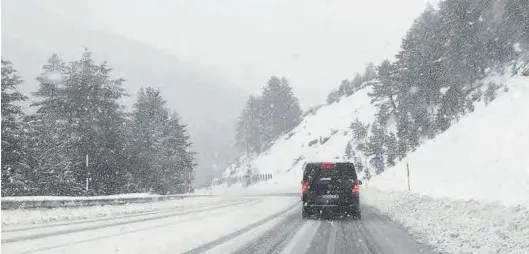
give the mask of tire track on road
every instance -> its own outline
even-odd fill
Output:
[[[182,253],[185,254],[193,254],[202,253],[212,249],[239,236],[244,234],[251,230],[272,220],[281,215],[286,213],[291,210],[295,207],[299,206],[300,202],[298,201],[293,205],[283,210],[265,218],[249,225],[230,234],[224,236],[218,239],[206,244]]]
[[[310,246],[306,253],[313,254],[319,253],[334,254],[363,253],[375,254],[398,253],[434,253],[429,247],[420,245],[406,232],[399,229],[397,225],[376,215],[369,207],[363,207],[363,220],[353,220],[349,219],[343,220],[323,221],[319,231],[313,239],[307,239],[309,246]]]
[[[259,237],[248,243],[239,250],[234,253],[239,254],[253,253],[257,254],[272,253],[281,253],[281,251],[303,224],[303,222],[300,217],[298,213],[293,214],[286,217],[286,218],[279,222],[277,226],[269,230]]]
[[[368,253],[381,253],[372,247],[372,241],[369,235],[365,235],[362,229],[362,223],[358,221],[344,220],[338,220],[334,221],[326,221],[322,222],[321,230],[310,243],[310,247],[306,253],[310,254],[322,253],[329,254]]]

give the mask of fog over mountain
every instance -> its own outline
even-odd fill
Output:
[[[224,163],[233,156],[233,142],[234,122],[247,94],[246,92],[229,82],[182,61],[175,56],[143,43],[117,35],[96,31],[65,21],[35,5],[22,3],[8,4],[2,2],[2,59],[12,61],[25,82],[19,89],[28,96],[37,89],[36,76],[41,72],[40,68],[54,52],[59,54],[64,61],[78,60],[86,46],[96,61],[108,61],[109,65],[113,69],[112,76],[126,78],[125,87],[131,96],[122,103],[128,107],[132,106],[139,88],[149,86],[159,88],[171,109],[179,113],[189,130],[197,156],[198,165],[195,171],[196,183],[200,184],[211,174],[215,163]]]

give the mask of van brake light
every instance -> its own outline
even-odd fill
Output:
[[[301,189],[303,194],[307,193],[307,192],[309,188],[309,183],[308,181],[304,181],[302,185],[302,189]]]
[[[360,186],[358,182],[355,182],[353,186],[352,192],[355,193],[359,193],[359,188]]]
[[[327,169],[332,168],[333,164],[334,163],[327,162],[323,162],[321,167],[324,169]]]

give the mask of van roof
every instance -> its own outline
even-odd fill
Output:
[[[309,162],[306,162],[306,164],[314,164],[329,163],[336,163],[334,164],[343,163],[354,163],[351,161],[313,161]]]

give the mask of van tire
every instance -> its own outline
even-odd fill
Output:
[[[306,207],[302,207],[302,219],[309,219],[310,217],[310,213],[309,213],[307,208]]]

